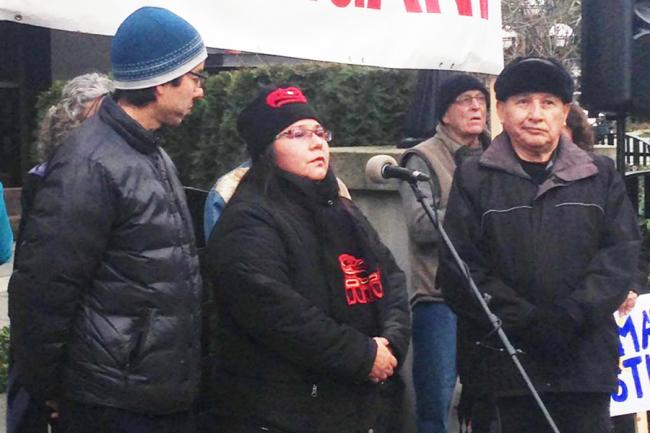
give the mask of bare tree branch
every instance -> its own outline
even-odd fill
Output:
[[[554,57],[558,59],[570,70],[574,70],[580,66],[581,4],[581,0],[502,0],[502,19],[504,28],[508,27],[518,34],[516,42],[510,49],[505,50],[504,55],[506,63],[518,56],[531,56]],[[559,27],[552,30],[557,24],[563,24],[569,26],[572,30],[572,34],[563,46],[561,39],[564,35]]]

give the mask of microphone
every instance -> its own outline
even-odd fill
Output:
[[[367,178],[374,183],[384,183],[388,179],[397,179],[409,182],[425,181],[429,180],[429,176],[417,170],[413,170],[399,166],[393,157],[386,155],[376,155],[369,159],[366,165],[365,172]]]

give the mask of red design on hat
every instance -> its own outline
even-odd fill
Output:
[[[273,108],[279,108],[287,104],[294,103],[301,103],[306,104],[307,100],[301,91],[301,90],[295,87],[289,87],[287,88],[278,88],[269,93],[266,98],[267,105]]]

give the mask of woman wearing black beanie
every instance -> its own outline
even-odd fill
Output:
[[[220,349],[220,367],[213,379],[219,432],[239,433],[264,431],[293,433],[304,432],[383,432],[390,402],[401,386],[395,374],[406,354],[409,338],[409,318],[404,276],[374,230],[352,202],[340,196],[336,179],[329,166],[329,142],[330,136],[298,87],[266,87],[243,111],[238,120],[238,131],[246,141],[253,163],[225,210],[208,243],[207,260],[219,310],[219,334],[215,340]]]

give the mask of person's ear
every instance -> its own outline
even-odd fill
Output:
[[[505,105],[503,101],[499,101],[499,99],[496,104],[497,114],[501,123],[503,123],[503,121],[505,114]]]
[[[154,87],[154,93],[156,97],[156,101],[157,100],[162,96],[164,95],[168,87],[169,83],[163,83],[165,84],[161,84]]]
[[[567,125],[567,121],[568,115],[570,111],[571,107],[571,103],[565,103],[563,106],[563,126],[565,126]]]

